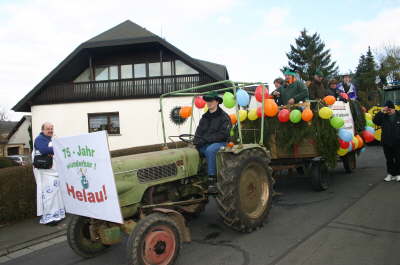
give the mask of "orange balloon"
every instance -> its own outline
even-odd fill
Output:
[[[232,125],[236,124],[237,123],[237,119],[236,114],[229,114],[231,121]]]
[[[278,106],[273,99],[266,99],[264,103],[264,109],[265,115],[269,117],[273,117],[277,115],[278,111]]]
[[[188,106],[184,106],[186,107],[181,107],[180,111],[179,112],[180,117],[185,119],[191,116],[192,111],[192,107]]]
[[[364,142],[361,136],[359,135],[354,136],[357,138],[358,142],[358,148],[362,148],[364,146]]]
[[[307,108],[303,110],[302,115],[302,119],[307,122],[312,120],[313,116],[313,112],[308,108]]]
[[[326,104],[331,105],[333,105],[336,101],[335,97],[330,95],[328,96],[327,96],[322,100],[324,100]]]

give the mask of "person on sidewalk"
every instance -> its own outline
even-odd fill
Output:
[[[217,193],[216,182],[216,176],[217,172],[216,165],[216,155],[220,148],[226,145],[230,137],[231,121],[227,113],[219,107],[223,100],[215,91],[213,91],[202,97],[207,102],[208,111],[204,114],[203,114],[195,133],[194,142],[200,153],[206,157],[208,169],[207,168],[209,186],[207,191],[211,194]]]
[[[308,99],[309,97],[308,90],[304,83],[301,81],[297,80],[295,72],[288,70],[284,72],[285,78],[287,84],[279,88],[272,92],[272,95],[276,98],[280,98],[280,101],[283,105],[299,103],[300,101],[304,101]]]
[[[38,168],[33,169],[37,187],[37,215],[42,216],[40,220],[41,224],[55,225],[63,219],[65,218],[65,209],[60,188],[60,184],[53,157],[54,154],[52,144],[52,139],[54,132],[54,126],[50,123],[47,122],[42,125],[40,134],[35,138],[34,145],[33,156],[47,155],[51,157],[52,167],[48,169]]]
[[[387,100],[381,112],[377,113],[373,119],[374,123],[382,128],[382,135],[381,140],[383,147],[384,154],[386,159],[387,171],[387,175],[384,180],[387,181],[395,180],[400,181],[400,112],[395,110],[394,102]]]

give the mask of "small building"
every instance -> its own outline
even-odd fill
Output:
[[[12,108],[16,112],[32,112],[32,129],[34,137],[38,134],[42,123],[47,121],[55,124],[55,135],[60,136],[67,136],[103,130],[108,130],[110,150],[114,150],[158,144],[162,143],[159,96],[164,93],[217,81],[229,79],[226,67],[222,65],[193,58],[158,36],[128,20],[81,44],[22,99]],[[186,97],[175,97],[164,100],[165,117],[174,106],[191,105],[191,99]],[[185,124],[179,127],[167,122],[166,129],[168,135],[175,135],[188,132],[189,124]]]
[[[30,133],[31,127],[31,115],[24,115],[19,122],[5,121],[0,121],[0,156],[21,155],[29,155],[31,151],[31,141],[32,141]]]

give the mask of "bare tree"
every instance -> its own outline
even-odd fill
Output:
[[[8,112],[4,107],[0,106],[0,121],[4,121],[8,120]]]
[[[397,80],[398,82],[400,79],[400,46],[393,44],[389,43],[378,49],[374,51],[376,58],[378,62],[378,70],[379,76],[382,82],[382,83],[386,84],[388,82]]]

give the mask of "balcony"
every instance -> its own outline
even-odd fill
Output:
[[[166,76],[161,77],[128,79],[85,82],[73,83],[75,82],[63,83],[49,86],[45,89],[33,100],[33,104],[49,104],[69,102],[74,102],[91,101],[117,99],[134,98],[145,98],[158,97],[162,94],[174,91],[192,87],[203,84],[214,82],[210,77],[200,74],[192,75]]]

